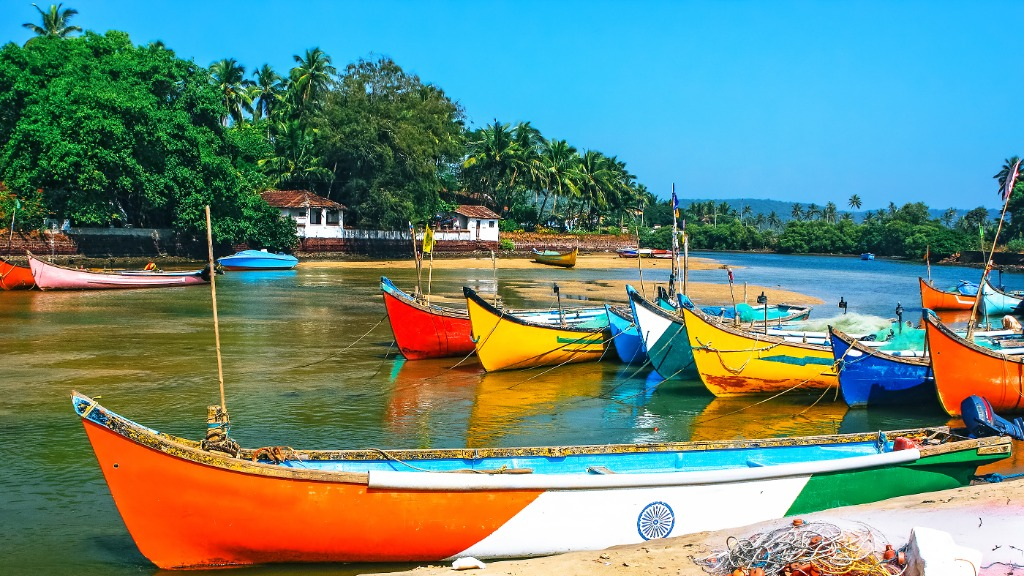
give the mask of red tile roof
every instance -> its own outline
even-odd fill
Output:
[[[500,217],[488,208],[478,205],[460,205],[455,211],[455,213],[471,218],[486,219],[500,219]]]
[[[345,206],[337,202],[316,195],[309,191],[301,190],[269,190],[261,193],[261,197],[271,206],[279,208],[309,208],[307,207],[347,210]]]

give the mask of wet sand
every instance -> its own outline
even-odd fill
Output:
[[[897,498],[877,503],[839,508],[801,516],[804,520],[828,522],[852,530],[868,526],[887,538],[887,542],[898,548],[907,543],[913,526],[923,526],[949,532],[957,545],[973,548],[983,553],[981,575],[1024,574],[1024,570],[1012,568],[1024,564],[1022,537],[1024,533],[1024,481],[1006,481],[996,484],[987,484]],[[701,558],[726,548],[726,540],[731,536],[744,537],[789,525],[791,521],[780,519],[738,528],[699,533],[638,544],[614,547],[599,551],[577,552],[535,559],[488,562],[486,568],[468,572],[482,576],[505,575],[525,576],[609,574],[647,576],[697,576],[705,574],[689,557]],[[401,573],[407,576],[430,576],[454,573],[449,563],[442,565],[428,566]]]
[[[656,294],[655,283],[648,281],[601,280],[587,281],[566,280],[558,282],[563,296],[570,305],[582,300],[598,303],[626,303],[625,285],[630,284],[652,299]],[[496,264],[501,270],[558,269],[534,262],[528,258],[498,258],[496,263],[489,258],[462,257],[458,258],[439,258],[434,260],[433,267],[438,270],[465,269],[491,269]],[[690,282],[687,287],[687,294],[702,305],[730,305],[734,296],[737,302],[744,301],[744,285],[734,285],[732,295],[728,283],[706,283]],[[399,269],[414,270],[412,259],[398,260],[304,261],[298,266],[309,267],[392,270]],[[751,303],[763,290],[770,303],[810,305],[822,304],[820,299],[791,291],[749,284],[746,288],[746,302]],[[579,255],[575,269],[587,270],[638,269],[638,259],[621,258],[613,254],[601,254]],[[547,282],[542,285],[529,281],[512,280],[502,284],[522,299],[551,300],[551,287]],[[672,266],[669,260],[645,258],[639,262],[644,271],[667,270]],[[703,270],[722,269],[723,265],[707,258],[690,258],[690,270]],[[448,295],[432,295],[431,302],[450,304],[462,299]]]

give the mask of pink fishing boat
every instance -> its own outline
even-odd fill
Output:
[[[29,264],[37,286],[42,290],[81,290],[104,289],[132,289],[197,285],[209,283],[209,276],[206,270],[179,272],[137,271],[116,273],[98,272],[68,268],[40,261],[29,254]]]

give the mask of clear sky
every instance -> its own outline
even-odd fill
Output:
[[[204,65],[232,56],[251,72],[266,62],[285,75],[295,55],[319,46],[339,69],[358,59],[389,56],[406,70],[441,88],[464,107],[470,126],[528,120],[546,136],[619,157],[650,190],[666,198],[674,182],[681,198],[765,198],[846,206],[850,196],[858,193],[867,209],[922,200],[934,208],[999,206],[994,175],[1007,157],[1024,153],[1019,23],[1024,20],[1024,3],[980,1],[714,1],[397,1],[218,2],[214,1],[67,0],[63,5],[80,11],[70,22],[92,31],[124,30],[137,45],[160,39],[180,56]],[[40,21],[37,11],[26,0],[0,0],[0,41],[22,43],[32,34],[21,24]]]

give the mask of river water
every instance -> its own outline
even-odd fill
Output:
[[[949,422],[937,406],[893,409],[848,410],[841,401],[781,398],[755,406],[750,399],[714,399],[696,382],[664,382],[644,369],[606,362],[486,375],[472,359],[456,367],[457,359],[406,362],[396,353],[379,293],[378,271],[304,265],[293,271],[230,273],[216,280],[226,389],[235,438],[244,446],[288,445],[305,448],[424,448],[578,444],[740,438],[880,430]],[[205,432],[206,406],[219,400],[210,293],[206,288],[76,292],[0,292],[0,348],[5,362],[0,385],[0,448],[9,458],[0,470],[0,574],[150,574],[158,572],[136,549],[114,506],[68,395],[72,388],[97,398],[107,407],[154,429],[196,439]],[[699,254],[736,267],[736,282],[775,286],[816,296],[826,302],[814,310],[814,317],[834,316],[840,295],[849,303],[849,313],[891,317],[897,301],[903,304],[906,320],[920,316],[917,276],[925,274],[922,264],[847,258],[717,253]],[[501,271],[497,282],[617,279],[635,280],[636,270],[587,271],[546,268]],[[489,259],[476,269],[434,271],[433,292],[457,294],[463,285],[494,290]],[[391,568],[387,566],[277,566],[248,569],[245,574],[354,574]],[[932,267],[937,286],[978,278],[979,270],[953,267]],[[691,281],[725,282],[724,270],[692,271]],[[388,272],[404,288],[415,283],[412,270]],[[1008,288],[1024,288],[1024,276],[1004,275]],[[514,306],[549,304],[524,302],[503,291],[505,301]],[[666,280],[661,270],[644,273],[647,283]],[[1003,472],[1024,468],[1018,456]]]

